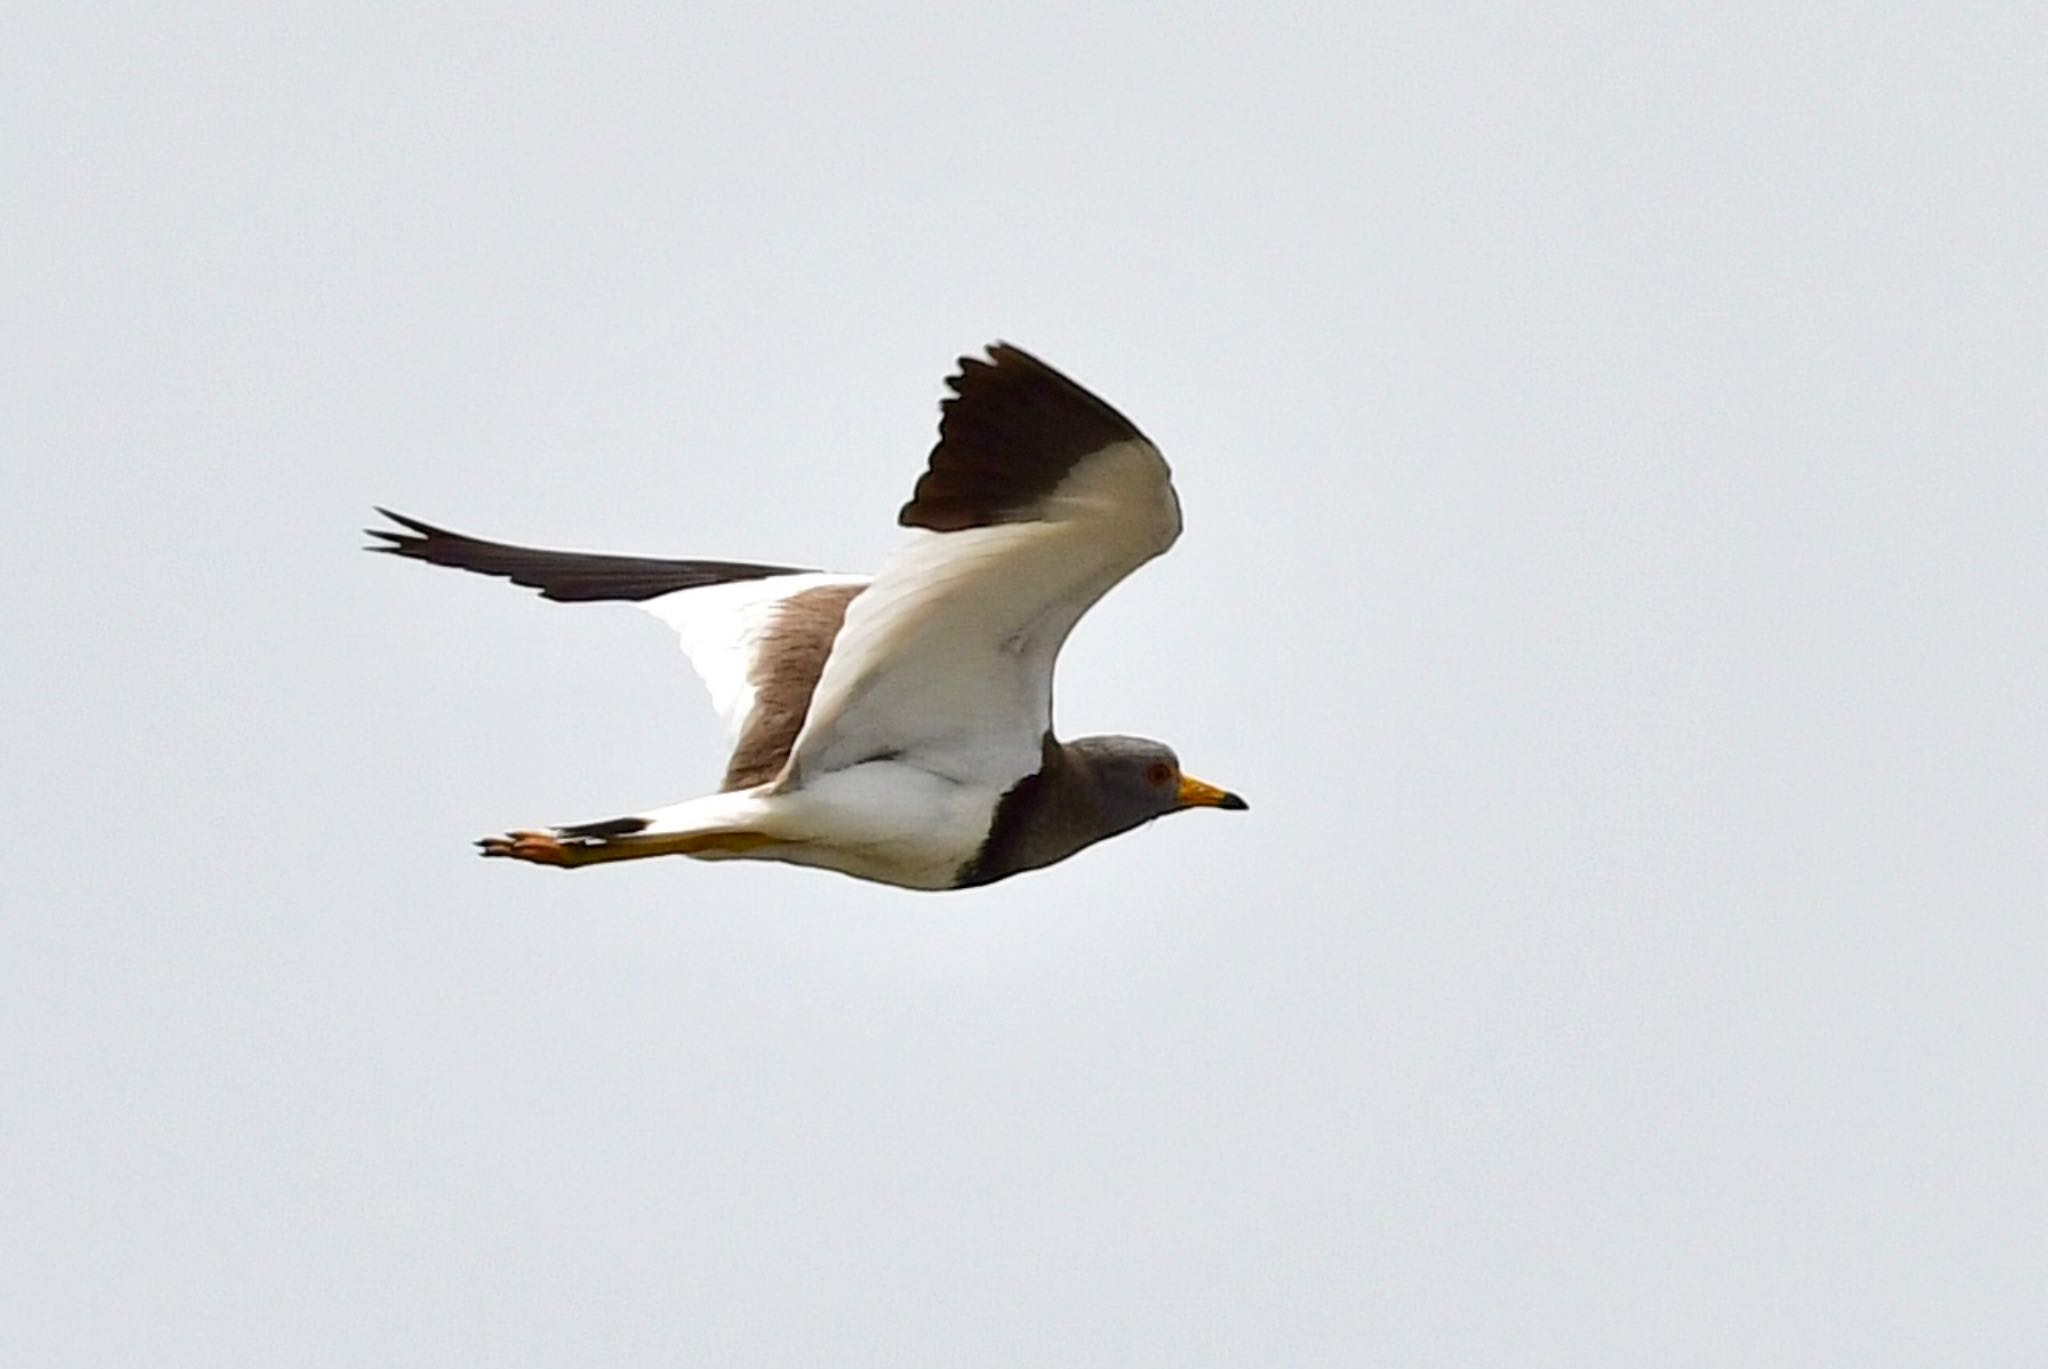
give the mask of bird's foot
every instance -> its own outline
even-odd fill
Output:
[[[482,856],[509,858],[535,864],[566,868],[582,863],[577,857],[580,853],[577,848],[566,843],[552,833],[524,830],[479,840],[476,844]]]
[[[725,830],[644,836],[636,834],[605,836],[593,834],[598,827],[612,828],[627,820],[542,831],[520,830],[476,842],[482,856],[514,859],[534,864],[564,868],[666,855],[743,855],[779,843],[777,838],[747,830]]]

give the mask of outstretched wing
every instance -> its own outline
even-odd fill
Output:
[[[380,507],[376,511],[405,530],[366,529],[367,534],[386,543],[365,549],[508,579],[517,585],[538,590],[542,597],[561,602],[620,601],[642,602],[683,589],[811,573],[798,568],[738,562],[664,559],[538,549],[493,542],[456,533]]]
[[[888,755],[964,783],[1005,788],[1039,768],[1051,718],[1052,673],[1058,651],[1078,618],[1119,580],[1172,545],[1182,526],[1168,466],[1151,442],[1110,405],[1027,353],[1000,342],[988,349],[989,361],[963,357],[943,409],[938,445],[898,522],[916,530],[850,606],[779,784],[794,788],[812,776]]]
[[[368,530],[387,544],[369,549],[508,579],[560,602],[629,601],[672,627],[735,743],[723,787],[748,787],[774,777],[785,763],[848,603],[868,582],[867,577],[824,573],[754,563],[646,558],[529,548],[467,537],[385,509],[378,511],[407,531]]]

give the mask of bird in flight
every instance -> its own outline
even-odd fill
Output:
[[[1174,751],[1158,741],[1115,735],[1061,742],[1052,735],[1052,683],[1057,653],[1080,616],[1120,580],[1173,545],[1183,525],[1168,466],[1155,446],[1112,406],[1026,352],[1001,342],[958,363],[928,466],[898,517],[911,536],[872,576],[723,561],[657,559],[532,549],[473,539],[379,508],[401,531],[372,529],[372,550],[510,579],[558,602],[631,601],[674,628],[734,739],[719,792],[628,816],[489,837],[478,843],[484,856],[565,868],[662,855],[778,860],[913,889],[969,888],[1056,863],[1101,840],[1186,808],[1246,809],[1244,799],[1182,773]]]

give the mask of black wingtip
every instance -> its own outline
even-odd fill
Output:
[[[803,573],[802,568],[720,561],[676,560],[545,550],[492,542],[448,530],[380,506],[372,506],[399,528],[368,528],[363,531],[377,542],[362,549],[508,579],[558,602],[608,600],[641,601],[678,590],[737,581]]]
[[[381,506],[372,506],[373,510],[382,517],[399,524],[414,533],[426,536],[441,535],[445,536],[452,535],[445,530]]]
[[[940,401],[939,439],[909,500],[898,513],[899,524],[943,532],[1029,519],[1040,501],[1060,484],[1080,461],[1117,443],[1146,440],[1134,424],[1097,395],[1021,348],[1000,340],[987,346],[986,357],[962,356],[945,383],[950,395]]]
[[[427,538],[439,534],[439,530],[383,507],[373,505],[373,510],[380,516],[410,531],[403,531],[372,527],[361,529],[365,536],[378,539],[383,543],[365,546],[361,550],[416,557],[423,553],[414,549],[421,547]]]
[[[406,545],[417,541],[404,534],[379,528],[363,528],[362,535],[382,541],[364,546],[361,550],[397,554],[402,554]]]

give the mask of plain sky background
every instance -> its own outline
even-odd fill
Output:
[[[0,929],[0,1360],[10,1365],[2031,1365],[2047,1361],[2048,639],[2048,42],[2038,5],[1668,10],[1617,6],[871,7],[44,6],[13,16],[0,57],[0,395],[6,891]],[[1253,811],[1183,816],[988,891],[924,897],[797,869],[652,862],[566,874],[476,861],[474,836],[686,798],[716,781],[719,729],[658,623],[357,552],[372,501],[485,535],[546,545],[869,568],[890,547],[954,357],[1000,336],[1035,350],[1129,412],[1175,463],[1188,533],[1084,622],[1062,661],[1061,729],[1159,735]]]

